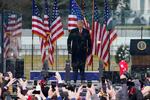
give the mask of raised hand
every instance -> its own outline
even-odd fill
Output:
[[[18,80],[23,89],[26,89],[27,85],[27,80],[23,81],[21,77],[19,80]]]
[[[55,76],[58,81],[58,83],[63,83],[63,81],[60,74],[58,73],[60,72],[56,72],[55,75]]]
[[[50,98],[54,96],[55,93],[52,91],[52,87],[50,86],[48,93],[48,95]]]
[[[6,86],[8,87],[13,84],[16,80],[17,79],[14,78],[10,79],[10,80]]]

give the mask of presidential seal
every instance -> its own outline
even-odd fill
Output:
[[[145,50],[147,46],[145,41],[139,41],[137,44],[137,48],[140,50]]]

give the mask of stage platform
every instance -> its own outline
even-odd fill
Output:
[[[87,71],[86,70],[85,75],[86,80],[99,80],[99,72],[97,71]],[[42,79],[42,75],[40,70],[33,70],[31,71],[30,72],[30,80],[38,80]],[[53,80],[54,77],[52,76],[54,76],[56,71],[49,71],[49,76],[50,76],[49,80]],[[60,74],[63,80],[65,80],[66,74],[66,72],[64,71],[58,71]],[[70,79],[73,80],[73,73],[71,70],[70,75]],[[78,76],[78,80],[80,80],[80,73]]]
[[[110,80],[114,83],[116,83],[120,82],[120,79],[119,72],[115,71],[104,71],[103,74],[104,77]],[[100,76],[99,71],[86,71],[85,74],[85,80],[99,81],[99,74]],[[33,70],[31,71],[30,72],[30,80],[41,80],[43,78],[41,72],[41,70]],[[54,80],[55,79],[54,76],[56,71],[48,71],[49,73],[49,77],[50,75],[49,80]],[[58,71],[60,74],[63,80],[65,80],[66,76],[66,72],[64,71]],[[73,80],[73,73],[71,70],[70,75],[70,80]],[[78,76],[78,80],[80,80],[80,73]]]

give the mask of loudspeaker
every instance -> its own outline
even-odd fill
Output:
[[[11,71],[14,77],[15,75],[15,60],[10,58],[11,59],[6,59],[6,72],[10,71],[10,73]]]
[[[16,59],[16,63],[15,72],[15,77],[18,78],[23,78],[24,76],[24,59]]]

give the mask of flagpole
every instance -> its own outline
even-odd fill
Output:
[[[108,30],[109,34],[109,48],[108,46],[109,50],[109,54],[108,65],[108,71],[110,71],[110,30]]]
[[[31,68],[33,71],[33,55],[34,51],[33,48],[34,50],[33,42],[34,38],[34,34],[32,32],[32,56],[31,60],[32,58],[31,63]]]
[[[85,4],[84,0],[81,0],[81,6],[82,16],[85,17],[85,14],[84,16],[85,12],[84,4],[85,6],[84,2]],[[86,70],[88,71],[88,63],[86,67],[87,69]]]
[[[71,14],[72,2],[72,0],[70,0],[69,10],[69,14]]]
[[[84,0],[81,0],[81,5],[82,15],[84,15],[84,2],[85,4]]]
[[[108,59],[108,71],[110,71],[110,29],[108,28],[108,32],[109,32],[109,49],[108,49],[109,50],[109,59]],[[112,12],[110,11],[110,13]],[[106,25],[108,24],[106,23]],[[109,4],[108,4],[109,5]],[[110,6],[109,7],[110,7]]]
[[[92,0],[92,30],[94,30],[93,29],[94,23],[93,24],[94,20],[94,0]],[[92,55],[92,72],[93,70],[93,53]],[[92,45],[92,50],[93,48],[93,43]],[[93,34],[93,31],[92,31],[91,34]],[[93,39],[93,36],[92,37]],[[94,40],[94,42],[95,42],[95,41]]]
[[[108,67],[108,71],[110,71],[110,29],[109,31],[108,26],[106,22],[106,31],[107,29],[109,39],[108,40],[108,53],[109,51],[108,56],[108,65],[107,63]]]
[[[55,59],[56,63],[55,61],[56,65],[56,70],[57,72],[58,62],[57,60],[59,59],[57,59],[58,53],[57,49],[58,51],[57,42],[56,40],[56,61]]]
[[[4,63],[4,36],[3,25],[4,21],[3,23],[4,15],[3,8],[1,11],[1,27],[2,25],[1,29],[2,27],[1,32],[1,59],[2,67],[0,67],[0,72],[3,72],[1,73],[5,72],[4,68],[5,70],[4,66],[5,68]]]
[[[33,71],[33,44],[34,34],[32,32],[32,50],[31,63],[31,68]],[[35,0],[32,0],[32,14],[33,16],[34,9],[33,5],[34,1]]]
[[[108,25],[107,25],[109,23],[105,22],[105,25],[106,25],[106,31],[108,33],[108,51],[109,53],[108,53],[108,62],[107,65],[108,65],[108,71],[110,71],[110,29],[108,28]],[[105,6],[105,0],[104,0],[104,6]],[[107,21],[109,20],[107,19]],[[108,4],[107,5],[108,5]],[[104,8],[105,9],[105,8]],[[104,11],[105,11],[105,10]],[[110,12],[110,11],[109,11]]]
[[[108,47],[108,53],[109,51],[108,58],[108,71],[110,71],[110,28],[109,30],[108,26],[106,22],[106,26],[108,34],[109,39],[108,40],[108,44],[109,42]]]

